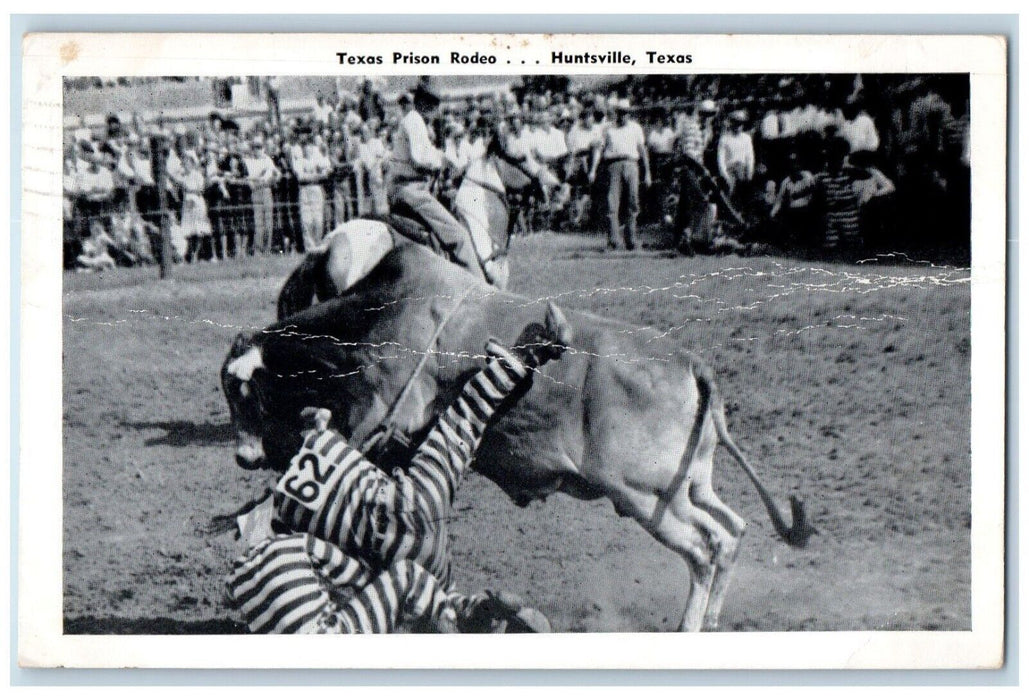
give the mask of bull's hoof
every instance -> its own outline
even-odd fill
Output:
[[[719,621],[717,617],[711,617],[705,616],[702,627],[702,631],[708,632],[712,632],[719,631],[720,627]]]

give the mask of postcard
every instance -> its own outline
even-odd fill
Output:
[[[1004,663],[1006,152],[1006,41],[990,36],[228,34],[28,34],[23,41],[18,661],[23,667],[142,668],[914,669],[997,668]]]

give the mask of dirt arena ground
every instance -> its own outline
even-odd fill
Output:
[[[803,497],[820,534],[799,551],[778,542],[755,491],[724,449],[716,457],[716,488],[727,503],[751,522],[721,621],[725,630],[829,630],[966,629],[970,628],[969,287],[967,270],[913,263],[844,265],[765,257],[672,258],[656,252],[604,255],[597,239],[544,234],[515,241],[511,290],[536,296],[560,295],[560,303],[669,331],[712,364],[727,398],[730,428],[784,506],[790,493]],[[231,534],[203,535],[211,516],[231,512],[262,488],[268,475],[246,473],[235,466],[228,412],[219,387],[218,370],[237,330],[260,328],[273,320],[277,289],[297,258],[271,258],[175,268],[173,280],[158,281],[156,268],[64,277],[64,613],[67,633],[229,633],[241,631],[221,602],[222,579],[239,546]],[[472,474],[458,494],[454,528],[455,579],[463,590],[503,588],[525,595],[549,616],[558,631],[655,631],[675,628],[685,600],[687,567],[631,521],[618,518],[608,501],[583,503],[559,495],[520,510],[484,478]]]

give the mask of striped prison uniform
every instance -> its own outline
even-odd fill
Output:
[[[261,543],[239,560],[229,582],[231,599],[246,620],[251,631],[257,633],[394,633],[404,621],[420,620],[430,629],[439,629],[446,618],[454,619],[453,609],[437,578],[413,560],[398,560],[378,573],[357,558],[349,556],[337,547],[309,534],[293,534],[273,537]]]
[[[825,221],[825,248],[834,249],[841,245],[853,247],[861,244],[858,197],[854,190],[854,179],[848,171],[843,171],[833,174],[822,173],[821,180],[824,191]]]
[[[275,493],[275,516],[278,524],[293,533],[309,535],[322,546],[331,546],[349,565],[361,568],[362,574],[334,578],[322,573],[324,554],[316,556],[297,546],[268,547],[264,542],[239,560],[228,582],[230,600],[241,609],[252,631],[311,631],[312,625],[336,629],[325,624],[329,588],[360,589],[379,574],[393,577],[382,582],[378,590],[398,592],[396,596],[357,596],[349,601],[355,605],[369,605],[377,621],[393,619],[412,594],[419,600],[444,590],[450,609],[466,609],[478,602],[451,590],[448,518],[457,487],[476,450],[489,419],[530,370],[507,352],[494,358],[466,383],[458,399],[444,412],[417,451],[408,469],[386,474],[332,430],[310,433]],[[390,586],[401,581],[393,568],[408,560],[433,579],[431,584],[418,578],[419,588],[407,590]],[[290,475],[306,459],[314,478],[302,482]],[[387,631],[378,625],[341,628],[337,631]],[[292,566],[289,580],[278,580],[280,568]],[[423,614],[434,607],[415,607],[410,611]],[[268,624],[268,620],[288,620],[288,624]],[[315,597],[315,587],[323,590],[325,597]]]

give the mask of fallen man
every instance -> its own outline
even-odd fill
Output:
[[[531,387],[533,370],[560,356],[571,338],[568,322],[555,306],[549,305],[545,325],[530,323],[509,351],[493,340],[486,343],[487,364],[465,384],[459,397],[442,415],[417,450],[408,469],[395,469],[391,476],[375,466],[328,425],[332,415],[325,409],[305,409],[305,418],[315,424],[273,492],[271,529],[274,533],[238,560],[227,582],[230,605],[239,610],[252,633],[333,633],[392,632],[407,624],[420,631],[452,632],[523,631],[549,631],[550,626],[541,613],[525,606],[515,595],[485,592],[471,597],[452,591],[448,523],[456,489],[474,455],[489,420],[513,394],[522,395]]]

